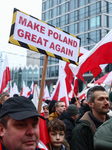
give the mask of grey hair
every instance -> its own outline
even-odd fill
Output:
[[[90,88],[87,93],[87,102],[94,102],[94,97],[95,99],[94,95],[94,92],[97,91],[106,91],[107,92],[105,88],[101,86],[95,86],[91,88]]]

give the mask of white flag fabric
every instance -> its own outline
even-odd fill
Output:
[[[37,110],[38,107],[38,105],[39,97],[38,88],[37,83],[34,88],[34,92],[32,101],[34,104]]]

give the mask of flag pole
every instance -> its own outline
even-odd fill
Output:
[[[45,80],[47,67],[48,59],[48,55],[45,55],[44,63],[43,68],[42,77],[41,81],[41,85],[39,97],[38,110],[39,113],[41,113],[42,101],[44,89]]]
[[[112,87],[112,82],[111,82],[109,94],[110,95]]]

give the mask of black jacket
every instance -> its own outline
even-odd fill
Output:
[[[75,126],[75,120],[73,119],[72,118],[65,110],[58,118],[63,121],[66,125],[66,139],[69,144],[70,144],[71,139],[71,135],[72,131]]]
[[[92,114],[92,112],[86,112],[83,116],[77,123],[75,127],[72,132],[71,142],[70,149],[71,150],[94,150],[93,139],[94,133],[96,132],[96,128],[102,124],[104,122],[102,122],[97,119],[95,119],[95,118]],[[94,119],[94,123],[93,121]]]

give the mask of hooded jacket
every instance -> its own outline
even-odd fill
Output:
[[[71,140],[71,137],[72,131],[75,126],[75,120],[73,119],[72,118],[69,114],[69,112],[68,114],[65,110],[58,118],[64,122],[66,126],[66,139],[69,144],[70,144]]]

